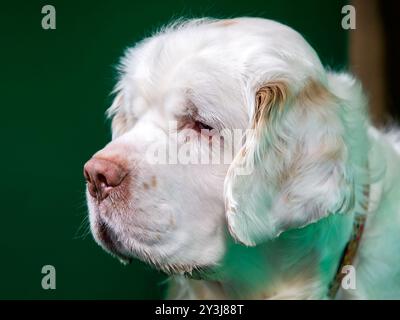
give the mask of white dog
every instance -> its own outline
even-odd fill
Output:
[[[109,111],[112,121],[113,140],[84,166],[91,229],[95,239],[104,249],[125,261],[135,256],[172,275],[170,298],[208,298],[303,299],[348,298],[363,299],[400,298],[400,145],[397,132],[381,133],[370,125],[365,98],[359,83],[349,75],[333,73],[324,69],[316,53],[297,32],[276,22],[257,18],[239,18],[228,20],[201,19],[175,23],[128,50],[122,61],[120,80],[116,88],[116,98]],[[234,142],[218,134],[223,130],[231,132],[248,129],[242,136],[241,148],[230,163],[214,161],[208,164],[183,162],[181,148],[193,156],[203,155],[217,140],[219,148],[230,149]],[[166,150],[174,136],[177,149],[168,148],[168,160],[164,163],[152,163],[147,157],[148,149]],[[169,161],[174,152],[179,153],[176,161]],[[342,279],[347,269],[349,278]],[[177,121],[177,128],[169,125]]]

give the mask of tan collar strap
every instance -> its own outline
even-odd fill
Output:
[[[332,281],[328,293],[328,298],[334,299],[341,285],[343,279],[346,274],[342,272],[344,266],[348,265],[352,265],[359,246],[361,237],[363,233],[367,215],[365,214],[368,212],[369,206],[370,186],[366,184],[364,191],[366,201],[363,207],[365,211],[362,213],[356,213],[355,219],[354,221],[352,234],[346,246],[344,251],[337,271],[335,277]]]

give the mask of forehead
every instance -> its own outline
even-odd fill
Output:
[[[246,111],[244,97],[244,87],[241,75],[240,65],[231,54],[224,54],[231,51],[232,42],[225,38],[226,43],[221,43],[221,33],[205,30],[193,38],[193,32],[181,30],[156,36],[144,41],[128,52],[123,61],[124,74],[120,84],[125,96],[130,102],[132,108],[140,108],[143,112],[147,108],[157,108],[161,110],[184,109],[189,105],[194,105],[200,115],[212,114],[227,126],[243,126],[246,119]]]

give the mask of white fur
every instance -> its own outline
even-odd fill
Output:
[[[102,221],[112,230],[118,244],[115,256],[138,257],[165,271],[173,273],[171,294],[179,298],[327,298],[328,287],[335,274],[343,250],[350,236],[355,214],[368,214],[367,223],[355,264],[357,275],[357,290],[340,290],[337,298],[400,298],[400,156],[394,150],[400,151],[400,136],[397,130],[386,136],[371,126],[366,115],[366,102],[360,84],[347,74],[335,74],[324,69],[316,53],[298,33],[283,25],[269,20],[253,18],[240,18],[231,20],[215,20],[203,19],[177,22],[128,50],[121,63],[121,77],[116,89],[116,98],[108,113],[113,117],[113,141],[95,155],[123,163],[130,171],[128,185],[116,191],[99,205],[88,195],[91,226],[95,239],[104,246],[98,236],[98,220]],[[281,111],[275,106],[271,117],[246,138],[243,148],[245,153],[239,152],[231,165],[159,165],[149,164],[143,156],[150,145],[165,145],[169,142],[168,121],[185,119],[191,106],[197,107],[196,117],[210,126],[219,129],[246,129],[254,125],[255,97],[260,87],[276,82],[283,83],[288,96]],[[321,88],[324,96],[301,98],[310,82]],[[192,272],[207,267],[213,270],[201,274],[203,280],[184,278],[179,274]],[[238,162],[254,168],[250,175],[237,175]],[[205,146],[192,145],[191,150],[200,154]],[[363,195],[365,185],[370,185],[370,198]],[[367,202],[370,211],[364,212],[363,205]]]

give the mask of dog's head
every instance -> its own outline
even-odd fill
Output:
[[[225,254],[227,229],[235,239],[247,245],[253,245],[277,237],[285,230],[303,227],[331,214],[350,212],[354,206],[357,191],[354,186],[354,177],[366,164],[359,147],[365,119],[362,112],[364,101],[359,85],[349,76],[326,73],[315,52],[299,34],[287,27],[272,21],[252,18],[229,20],[197,20],[174,24],[128,50],[121,64],[121,78],[116,88],[116,97],[109,111],[112,122],[113,140],[85,165],[91,228],[96,241],[111,253],[123,259],[137,257],[167,271],[180,272],[217,264]]]

